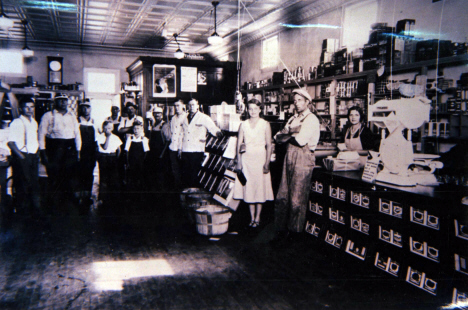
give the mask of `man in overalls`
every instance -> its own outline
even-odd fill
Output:
[[[284,128],[274,136],[277,143],[288,143],[283,168],[281,181],[275,202],[275,224],[278,235],[274,242],[284,240],[288,236],[293,238],[303,231],[305,224],[306,216],[312,173],[315,166],[315,157],[314,153],[320,136],[320,124],[318,118],[309,110],[308,106],[311,101],[311,97],[306,90],[300,89],[293,90],[294,96],[294,103],[296,110],[296,114],[290,118]]]
[[[153,108],[153,118],[149,119],[151,130],[149,141],[149,147],[150,149],[148,157],[148,162],[150,173],[149,180],[152,186],[152,189],[158,191],[165,190],[168,183],[167,176],[169,173],[170,162],[169,161],[169,152],[168,147],[171,140],[171,136],[170,125],[164,120],[163,109],[159,107]]]
[[[80,196],[81,211],[84,212],[88,211],[91,204],[92,204],[91,197],[94,176],[93,173],[96,165],[97,155],[97,145],[96,141],[97,135],[97,129],[95,125],[94,119],[91,118],[91,107],[90,102],[86,101],[79,104],[79,111],[80,115],[79,120],[82,143],[80,163],[79,164],[78,177]]]

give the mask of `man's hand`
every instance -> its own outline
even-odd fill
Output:
[[[216,133],[216,137],[219,139],[220,139],[225,135],[221,132],[223,131],[219,131]]]
[[[46,150],[44,149],[39,151],[40,155],[40,159],[42,164],[46,166],[49,164],[47,155],[46,154]]]
[[[263,172],[264,174],[268,174],[270,171],[270,167],[269,163],[265,163],[263,167]]]
[[[77,151],[77,161],[79,162],[81,158],[80,151]]]

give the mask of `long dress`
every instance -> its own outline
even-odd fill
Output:
[[[268,200],[273,200],[274,198],[271,181],[271,176],[269,172],[266,174],[263,173],[263,166],[265,162],[266,154],[266,145],[265,134],[268,122],[260,118],[254,128],[252,128],[248,120],[242,122],[242,127],[244,134],[244,142],[246,146],[246,151],[241,155],[242,165],[242,170],[247,180],[244,187],[236,178],[234,189],[234,199],[241,199],[248,203],[263,203]]]

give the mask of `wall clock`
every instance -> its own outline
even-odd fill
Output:
[[[48,61],[48,83],[49,85],[53,85],[62,84],[63,80],[63,57],[53,57],[49,56],[47,57]]]

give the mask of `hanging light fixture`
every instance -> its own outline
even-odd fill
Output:
[[[208,39],[208,43],[212,45],[217,45],[223,42],[223,38],[219,36],[216,30],[217,19],[216,17],[217,7],[219,3],[219,1],[213,1],[212,4],[214,8],[214,32]]]
[[[178,46],[178,48],[174,54],[174,57],[178,59],[181,59],[185,57],[185,53],[180,49],[180,45],[178,41],[177,40],[178,35],[175,32],[173,35],[176,42]]]
[[[22,20],[23,25],[24,29],[24,35],[25,37],[24,42],[24,46],[21,52],[22,52],[23,56],[26,57],[31,57],[34,55],[34,51],[29,48],[27,44],[27,30],[26,25],[27,27],[28,21],[26,20]]]
[[[4,12],[3,6],[3,2],[4,1],[0,0],[0,10],[1,8],[0,15],[0,29],[7,31],[14,26],[14,21],[7,16]]]

